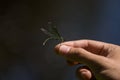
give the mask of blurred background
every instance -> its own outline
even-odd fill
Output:
[[[119,6],[120,2],[119,0],[3,0],[5,1],[0,1],[0,80],[77,80],[76,76],[75,75],[75,71],[78,66],[73,66],[71,67],[67,65],[65,59],[55,54],[54,50],[54,46],[59,42],[50,40],[45,46],[42,45],[43,41],[48,37],[40,31],[40,28],[43,27],[48,28],[47,24],[51,21],[55,22],[54,24],[56,25],[59,31],[66,41],[72,40],[85,39],[92,39],[116,44],[120,45],[120,36],[119,38],[120,30],[120,4]]]

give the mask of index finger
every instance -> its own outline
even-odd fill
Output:
[[[96,47],[100,48],[104,45],[108,45],[106,43],[98,41],[92,40],[77,40],[73,41],[69,41],[61,43],[62,46],[62,44],[65,45],[75,47],[79,47],[84,48],[90,46],[88,47],[92,46],[90,47]]]
[[[106,51],[109,49],[110,45],[110,44],[104,42],[92,40],[78,40],[74,41],[69,41],[62,43],[61,44],[61,45],[65,45],[77,48],[82,48],[88,51],[96,54],[97,53],[103,50]]]

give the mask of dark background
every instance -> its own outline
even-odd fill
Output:
[[[120,26],[120,14],[120,4],[119,6],[120,2],[119,0],[3,0],[5,1],[0,1],[0,80],[76,80],[75,75],[75,71],[78,66],[73,67],[69,67],[66,63],[66,61],[61,57],[55,54],[54,50],[54,46],[59,42],[55,41],[50,41],[44,46],[42,45],[43,41],[48,37],[40,31],[40,27],[44,27],[47,28],[47,24],[49,21],[56,22],[53,24],[57,25],[57,27],[59,31],[66,40],[87,39],[91,39],[103,41],[112,43],[120,45],[120,35],[119,37],[120,31],[119,32]]]

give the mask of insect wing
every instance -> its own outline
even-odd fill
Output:
[[[53,36],[54,35],[50,33],[50,32],[43,28],[40,28],[40,30],[44,33],[49,36]]]

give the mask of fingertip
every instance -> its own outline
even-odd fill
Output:
[[[55,46],[55,52],[57,52],[59,54],[64,55],[68,53],[70,51],[71,47],[63,44],[59,44]]]
[[[61,45],[62,44],[57,44],[54,49],[55,52],[58,53],[59,53],[59,49]]]
[[[75,72],[77,72],[77,77],[81,79],[88,80],[90,80],[92,77],[92,72],[91,74],[90,70],[83,68],[81,69],[79,69]]]

